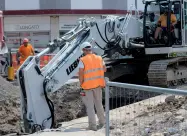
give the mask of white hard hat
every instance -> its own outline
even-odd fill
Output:
[[[81,47],[83,48],[81,49],[91,49],[92,47],[92,45],[88,42],[84,42]]]

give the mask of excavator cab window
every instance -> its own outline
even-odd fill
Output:
[[[144,24],[143,22],[144,28],[144,40],[145,46],[146,48],[165,47],[170,47],[174,45],[180,45],[182,44],[181,27],[181,10],[180,1],[169,1],[165,0],[167,1],[150,1],[145,3],[144,18]],[[177,21],[175,25],[172,25],[171,18],[171,16],[175,16],[177,19]],[[159,20],[162,15],[162,19],[166,19],[166,21],[164,22],[159,22]],[[151,18],[153,15],[154,13],[154,20]]]

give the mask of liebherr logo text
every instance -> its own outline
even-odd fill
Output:
[[[75,69],[76,69],[79,63],[79,59],[84,56],[83,54],[78,58],[66,69],[67,75],[70,75],[74,70]]]

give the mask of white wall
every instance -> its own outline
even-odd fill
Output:
[[[135,0],[127,0],[127,10],[130,10],[132,4],[135,8]]]
[[[25,10],[38,9],[40,8],[39,1],[40,0],[5,0],[5,9],[8,10]]]
[[[51,40],[52,42],[55,38],[59,37],[59,17],[52,17],[49,19],[51,19],[50,23],[51,22],[50,26],[51,30]]]
[[[102,9],[102,0],[71,0],[71,9]]]
[[[4,31],[33,31],[44,30],[48,30],[46,31],[50,30],[50,18],[49,16],[45,16],[31,17],[18,17],[14,16],[16,17],[4,17]],[[19,29],[19,26],[21,26],[25,27],[30,25],[31,26],[37,26],[37,29],[36,27],[34,28],[35,27],[28,29],[23,29],[25,28]]]
[[[142,0],[137,0],[137,9],[143,11],[144,9],[144,3],[143,5]],[[127,6],[128,10],[130,10],[130,6],[133,4],[135,8],[135,0],[127,0]]]
[[[137,0],[137,9],[143,11],[144,11],[144,9],[145,5],[143,4],[142,0]]]

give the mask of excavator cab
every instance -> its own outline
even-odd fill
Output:
[[[143,29],[144,40],[145,48],[165,47],[168,47],[179,46],[183,44],[182,41],[182,36],[181,21],[183,17],[181,13],[182,9],[181,2],[180,0],[155,0],[151,1],[147,1],[143,4],[145,4],[144,14]],[[158,20],[159,20],[160,16],[164,16],[163,15],[165,16],[166,22],[165,21],[166,27],[161,26],[161,25]],[[171,17],[175,16],[177,20],[175,24],[173,26],[172,22],[173,24]],[[156,38],[155,36],[156,34]]]

